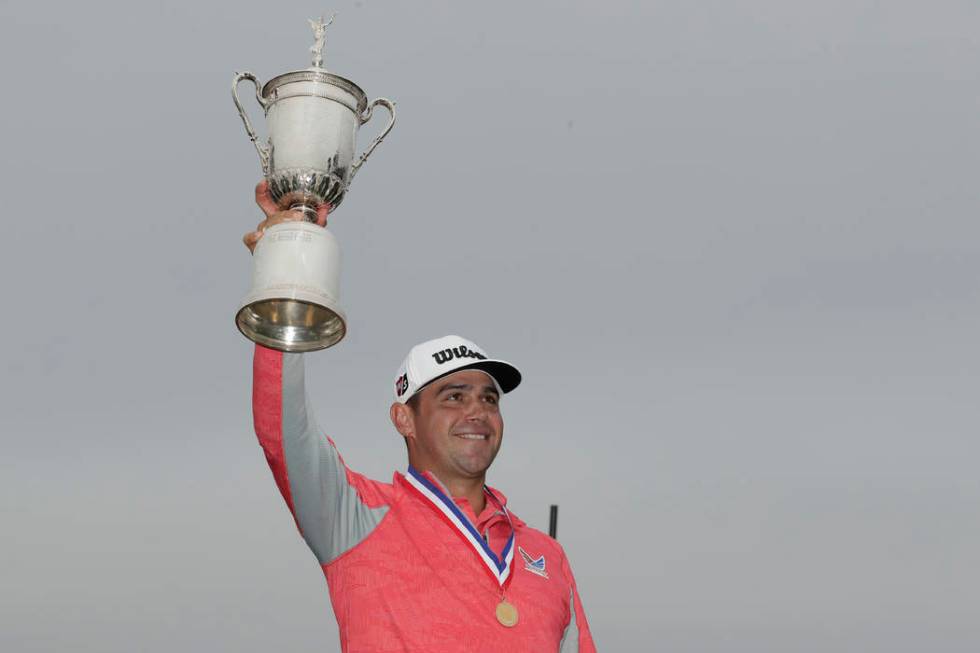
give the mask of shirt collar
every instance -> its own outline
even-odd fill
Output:
[[[457,505],[465,505],[466,509],[466,514],[471,515],[474,513],[467,499],[453,497],[446,486],[432,472],[419,470],[419,472],[436,485],[448,497],[452,498]],[[497,516],[506,519],[504,514],[492,499],[488,497],[484,510],[481,514],[476,516],[476,521],[474,525]],[[495,487],[485,486],[499,502],[502,505],[507,506],[507,496]],[[508,511],[515,526],[522,526],[526,525],[524,521],[518,518],[508,507]],[[404,474],[400,473],[398,474],[404,478]]]

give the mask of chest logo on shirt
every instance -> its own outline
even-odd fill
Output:
[[[546,563],[544,555],[541,556],[535,559],[525,551],[522,547],[518,546],[518,550],[524,562],[524,569],[542,577],[548,579],[549,577],[546,571]]]

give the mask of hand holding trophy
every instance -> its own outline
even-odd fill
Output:
[[[346,318],[338,303],[340,250],[335,238],[325,227],[325,216],[318,218],[317,212],[324,204],[331,213],[341,204],[356,173],[395,124],[394,103],[382,97],[369,102],[358,85],[323,68],[322,54],[327,24],[321,19],[310,22],[315,34],[312,67],[282,74],[262,85],[252,72],[236,73],[232,86],[233,98],[249,137],[258,153],[268,189],[262,191],[274,204],[277,211],[294,211],[303,215],[303,221],[283,221],[269,227],[254,248],[252,285],[236,316],[236,325],[246,337],[267,347],[288,352],[304,352],[327,348],[340,341],[346,333]],[[238,96],[237,88],[244,79],[254,83],[256,100],[265,112],[269,142],[261,144]],[[371,119],[375,106],[387,108],[391,118],[382,132],[356,160],[354,153],[357,129]]]

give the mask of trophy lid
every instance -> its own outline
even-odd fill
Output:
[[[355,98],[357,114],[362,114],[367,106],[367,97],[364,91],[355,83],[345,78],[327,71],[323,66],[323,51],[326,29],[336,17],[335,12],[328,21],[324,23],[322,16],[315,21],[310,18],[309,23],[314,32],[315,44],[309,49],[313,55],[311,67],[305,69],[284,73],[274,77],[264,84],[261,91],[262,98],[273,99],[276,93],[276,89],[286,84],[298,82],[307,82],[328,84],[341,88]]]
[[[367,97],[364,91],[355,83],[343,77],[330,73],[323,69],[310,68],[284,73],[272,78],[263,85],[261,93],[263,98],[269,100],[274,99],[276,90],[283,85],[296,82],[307,82],[329,84],[340,88],[347,92],[355,98],[358,114],[362,114],[367,106]]]

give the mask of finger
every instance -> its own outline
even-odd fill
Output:
[[[280,211],[272,215],[264,221],[264,228],[268,228],[274,225],[285,222],[296,221],[302,221],[304,218],[303,210],[297,209]]]
[[[301,210],[287,210],[274,213],[256,225],[256,231],[264,232],[267,229],[275,225],[291,221],[301,221],[304,216]]]
[[[261,231],[247,232],[243,237],[243,241],[245,245],[249,250],[249,251],[254,253],[254,250],[258,242],[263,235]]]
[[[322,227],[325,227],[327,223],[327,217],[330,209],[330,205],[325,203],[320,205],[317,209],[317,224]]]
[[[279,210],[271,196],[267,179],[263,179],[255,186],[255,200],[258,205],[265,214],[270,217]]]

